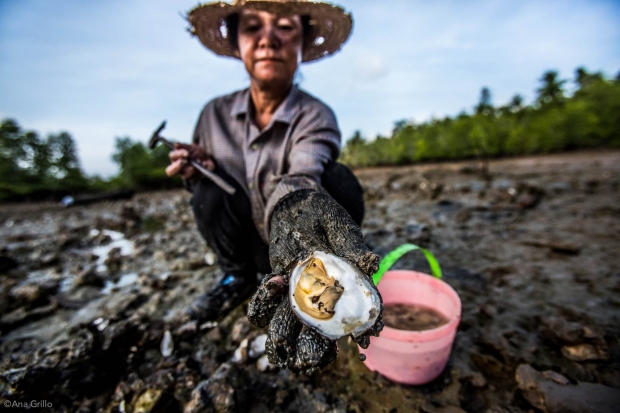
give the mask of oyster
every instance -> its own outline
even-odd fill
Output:
[[[373,326],[380,314],[381,301],[378,293],[372,282],[357,269],[339,257],[320,251],[316,251],[307,259],[296,266],[291,275],[289,282],[289,297],[293,311],[304,324],[316,330],[325,337],[334,340],[350,334],[356,337],[362,334]]]

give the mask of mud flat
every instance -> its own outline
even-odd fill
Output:
[[[196,229],[188,203],[190,194],[180,190],[135,195],[134,199],[65,209],[52,204],[0,205],[0,401],[45,401],[53,406],[44,411],[113,412],[198,412],[202,411],[301,412],[594,412],[615,411],[620,399],[620,151],[605,151],[510,159],[491,162],[488,175],[474,161],[356,171],[365,190],[367,212],[363,229],[366,243],[379,255],[410,241],[431,249],[442,264],[445,279],[461,296],[464,312],[448,367],[437,380],[420,388],[395,384],[368,370],[359,360],[356,347],[341,339],[338,360],[316,376],[298,376],[269,365],[264,356],[264,330],[250,326],[241,307],[220,322],[199,325],[183,319],[182,308],[213,284],[220,273]],[[404,257],[395,267],[428,271],[421,254]]]

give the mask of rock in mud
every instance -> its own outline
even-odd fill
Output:
[[[174,336],[182,340],[194,336],[198,331],[198,325],[196,321],[189,321],[179,326],[174,332]]]
[[[223,363],[217,370],[212,377],[199,383],[192,393],[190,402],[185,406],[184,413],[190,413],[215,412],[222,413],[247,411],[247,398],[245,392],[247,388],[247,379],[243,371],[233,365],[228,363]]]
[[[122,261],[123,257],[121,247],[115,247],[110,250],[107,257],[104,262],[110,272],[113,273],[120,271],[122,265]]]
[[[324,391],[320,390],[317,391],[308,386],[301,384],[299,384],[293,393],[294,397],[291,404],[287,407],[289,411],[302,412],[319,412],[342,413],[346,413],[348,410],[348,406],[346,401],[339,397],[332,397]]]
[[[87,286],[104,287],[105,281],[101,276],[97,274],[95,268],[91,267],[82,271],[75,276],[73,283],[75,287]]]
[[[416,221],[409,221],[403,229],[403,231],[407,239],[407,241],[416,244],[426,244],[430,240],[431,232],[430,227],[424,224],[422,224]]]
[[[544,190],[537,186],[526,184],[520,184],[517,189],[517,193],[515,201],[520,209],[528,209],[536,207],[540,202],[544,194]]]
[[[607,360],[609,356],[609,349],[604,338],[605,333],[602,329],[595,326],[583,326],[578,323],[569,321],[559,317],[547,317],[542,319],[543,327],[541,330],[546,337],[555,344],[561,347],[561,351],[563,356],[573,361],[579,362],[597,360]]]
[[[559,317],[545,317],[541,319],[543,326],[542,333],[557,344],[565,343],[570,344],[578,343],[582,336],[582,327],[577,323],[571,322]]]
[[[246,316],[241,318],[237,320],[233,326],[231,334],[231,339],[233,343],[239,343],[247,336],[251,329],[251,325]]]
[[[199,366],[199,370],[202,375],[206,377],[211,377],[219,367],[220,365],[217,360],[220,353],[218,345],[205,338],[197,347],[193,352],[191,359]]]
[[[572,187],[569,183],[565,182],[556,182],[549,184],[548,184],[545,189],[556,195],[568,192],[572,189]]]
[[[603,361],[608,359],[609,353],[606,345],[582,344],[577,344],[579,345],[563,346],[561,350],[563,355],[570,360],[580,362],[586,361],[601,360]]]
[[[23,307],[32,308],[40,306],[49,305],[50,301],[49,296],[57,291],[59,283],[57,279],[50,279],[40,283],[29,282],[17,285],[12,287],[8,295],[9,300],[5,304],[10,304],[10,308]],[[6,288],[14,284],[11,282],[3,284],[3,287]]]
[[[103,412],[108,413],[119,412],[166,413],[181,412],[181,407],[179,401],[172,394],[173,387],[175,383],[170,370],[160,370],[143,380],[138,377],[136,373],[130,373],[126,379],[118,384],[111,398],[111,402]]]
[[[119,214],[121,218],[127,222],[128,221],[133,222],[137,224],[141,222],[141,215],[137,212],[135,206],[130,203],[125,203],[121,208]]]
[[[155,406],[156,406],[160,399],[162,392],[161,390],[153,389],[148,389],[139,395],[133,406],[134,412],[139,412],[148,413],[152,412]]]
[[[546,413],[615,413],[620,405],[620,390],[605,386],[601,384],[589,383],[568,384],[569,380],[555,372],[546,375],[527,365],[520,365],[517,369],[515,378],[524,396],[530,404]]]
[[[58,303],[55,299],[51,299],[48,304],[40,306],[30,310],[25,307],[20,307],[13,311],[3,315],[0,319],[0,329],[7,330],[23,324],[43,318],[50,315],[58,309]]]
[[[188,271],[192,268],[191,262],[184,258],[178,258],[180,259],[176,259],[169,263],[168,270],[172,272]]]
[[[38,251],[32,254],[29,261],[32,263],[34,268],[43,268],[59,264],[60,260],[60,256],[58,253],[54,252],[49,253],[45,253],[41,251]]]
[[[41,288],[39,284],[30,283],[18,286],[12,289],[10,294],[11,298],[15,301],[17,306],[25,305],[29,305],[34,303],[42,297],[42,293]]]

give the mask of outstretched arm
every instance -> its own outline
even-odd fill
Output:
[[[293,312],[288,294],[288,283],[291,272],[297,263],[316,251],[321,251],[338,256],[358,268],[370,281],[373,286],[371,277],[378,267],[379,257],[368,250],[364,244],[361,231],[346,211],[327,194],[312,190],[298,190],[291,193],[278,202],[273,212],[270,241],[270,257],[273,273],[266,277],[251,301],[248,310],[248,317],[251,322],[259,326],[269,325],[268,337],[266,351],[270,361],[275,364],[309,374],[333,361],[337,353],[336,342],[321,335],[319,331],[303,325]],[[383,326],[380,314],[375,324],[367,331],[352,338],[364,348],[368,347],[370,335],[378,335]]]

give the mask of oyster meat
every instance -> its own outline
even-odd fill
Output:
[[[355,267],[338,257],[321,251],[315,251],[310,257],[296,266],[291,275],[289,282],[289,289],[290,301],[293,311],[304,324],[316,330],[325,337],[334,340],[350,334],[355,337],[362,334],[373,326],[380,314],[381,300],[378,293],[372,282]]]

